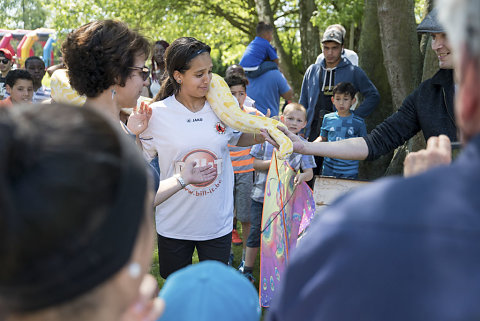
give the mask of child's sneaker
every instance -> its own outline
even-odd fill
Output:
[[[238,233],[236,229],[233,229],[232,234],[232,243],[235,245],[241,245],[243,242]]]
[[[252,273],[250,272],[243,273],[243,274],[253,285],[256,281]]]
[[[244,272],[244,268],[245,262],[246,261],[242,260],[238,268],[238,270],[242,273]]]

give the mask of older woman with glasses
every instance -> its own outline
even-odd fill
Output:
[[[128,108],[135,107],[143,87],[147,85],[149,70],[145,66],[145,62],[150,53],[150,44],[144,37],[137,32],[132,30],[123,22],[111,20],[99,20],[84,25],[69,34],[62,46],[63,58],[67,68],[71,86],[80,94],[87,97],[86,104],[119,121],[120,108]]]
[[[146,60],[150,53],[150,43],[136,31],[129,29],[125,23],[113,20],[100,20],[85,24],[69,34],[62,46],[62,51],[65,64],[67,68],[71,87],[76,90],[78,94],[87,96],[85,105],[97,110],[118,122],[127,133],[134,136],[144,131],[148,124],[151,114],[151,109],[144,104],[128,119],[128,129],[120,120],[120,109],[135,107],[144,86],[148,85],[149,70],[145,65]],[[187,183],[199,183],[208,180],[213,170],[208,166],[194,167],[196,162],[190,162],[183,169],[182,176]],[[152,166],[153,178],[157,189],[159,179],[157,170]],[[166,180],[167,190],[177,191],[175,185]]]

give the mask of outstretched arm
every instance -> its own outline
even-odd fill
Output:
[[[350,160],[364,160],[368,155],[368,146],[363,138],[359,137],[333,142],[307,142],[300,139],[300,137],[292,133],[282,126],[277,127],[288,136],[287,137],[291,139],[293,144],[293,152],[304,154]],[[276,147],[278,147],[278,145],[270,136],[266,130],[262,130],[262,134],[267,141]]]

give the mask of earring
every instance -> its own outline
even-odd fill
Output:
[[[112,95],[111,98],[113,101],[115,94],[116,96],[116,92],[115,89],[112,89],[111,91]]]
[[[129,263],[128,269],[128,273],[133,279],[137,279],[140,276],[141,272],[141,268],[139,263],[135,262],[134,262],[130,264]]]
[[[180,79],[177,81],[180,85],[182,82],[182,80]]]

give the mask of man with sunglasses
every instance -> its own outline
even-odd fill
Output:
[[[9,95],[6,93],[5,83],[5,79],[8,73],[11,69],[13,65],[14,62],[12,53],[8,49],[4,48],[0,48],[0,74],[1,72],[0,79],[0,100],[4,99],[5,97]]]

